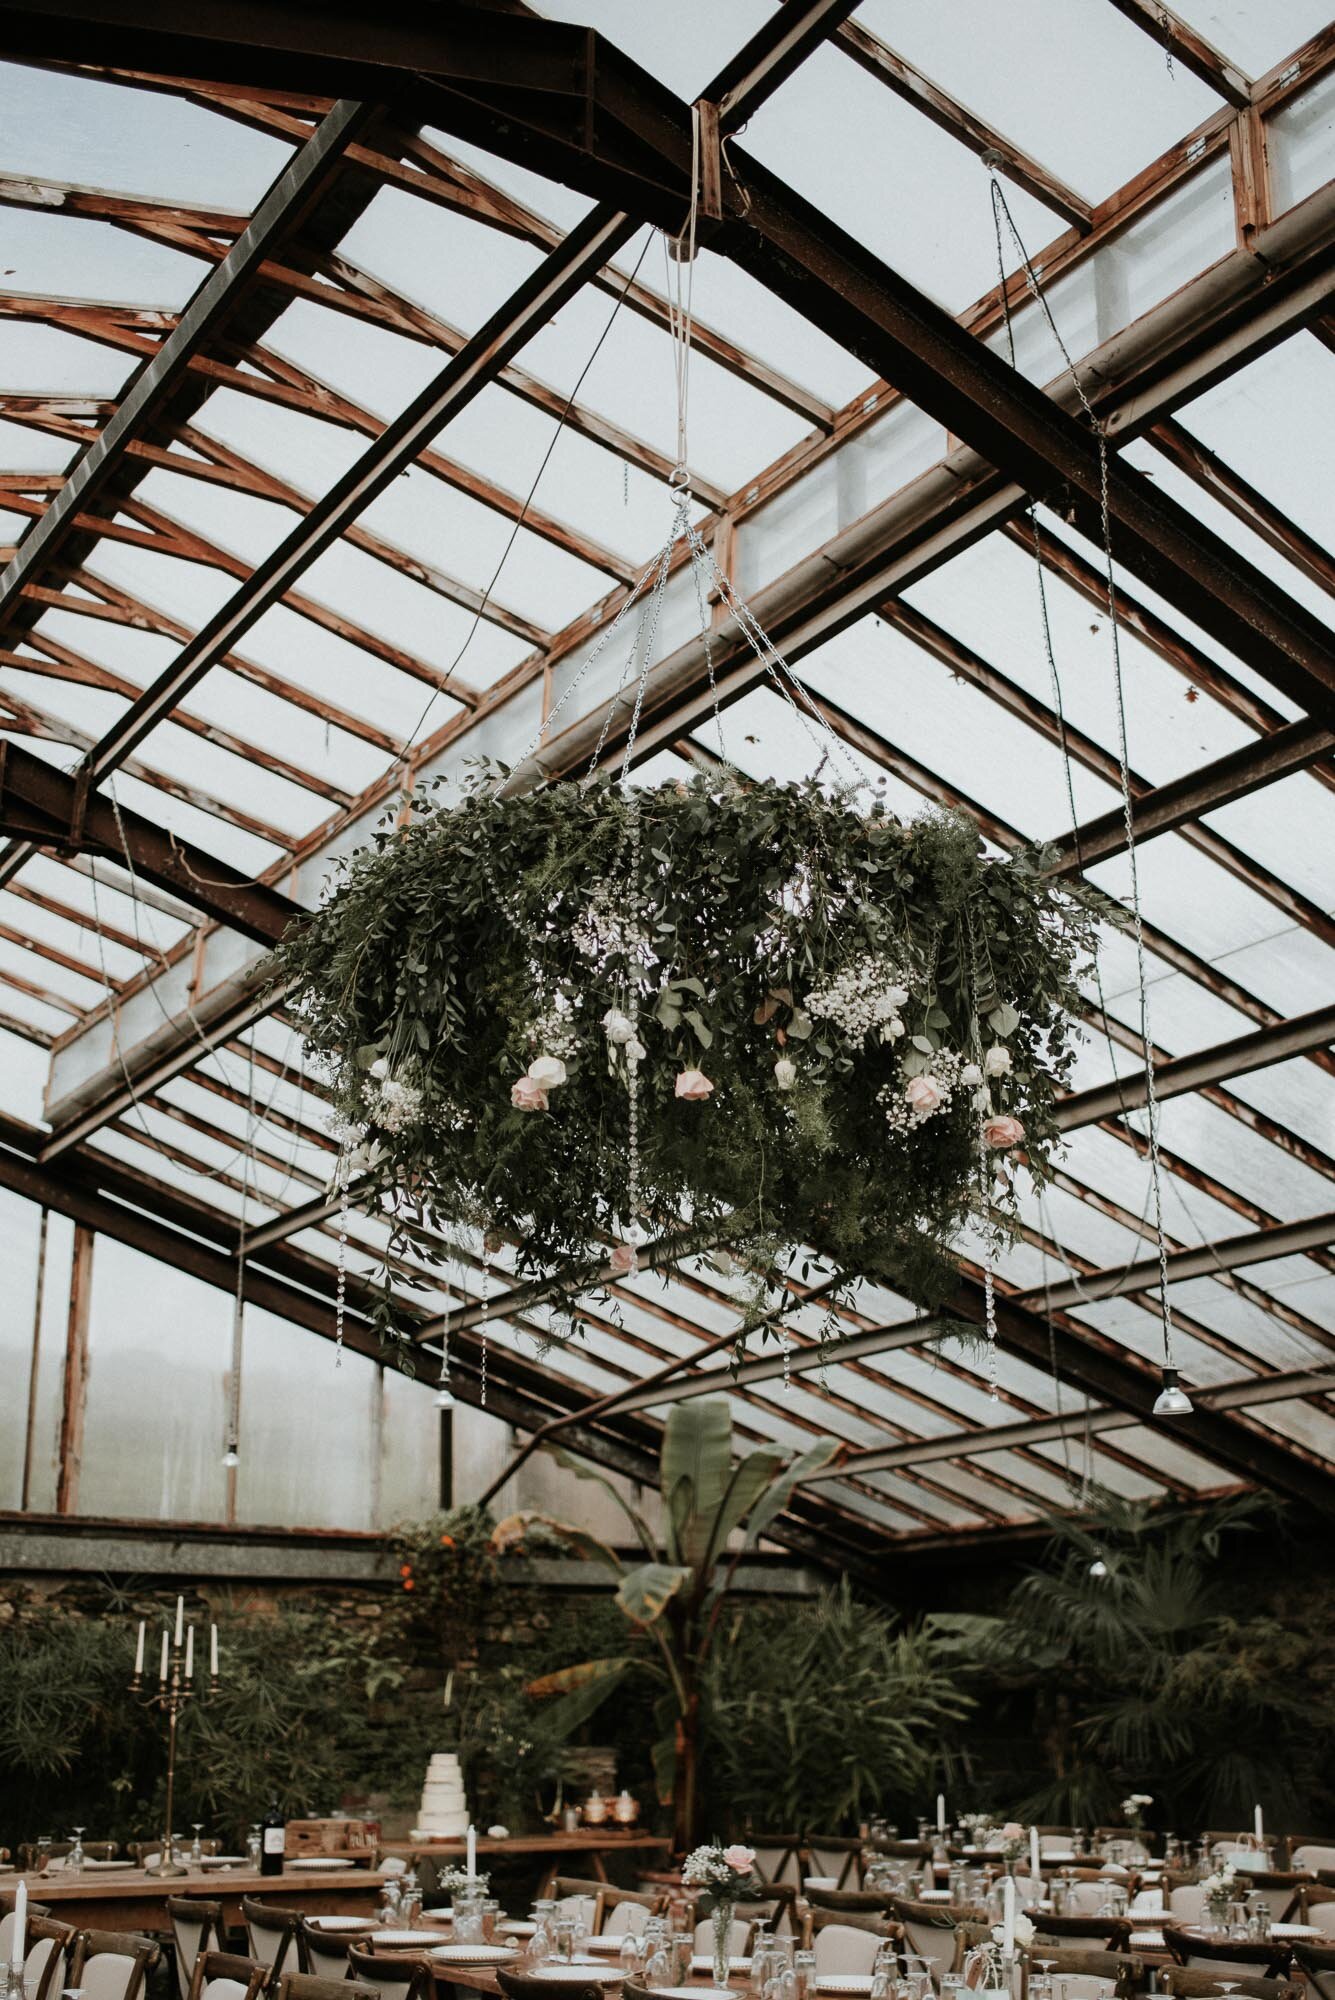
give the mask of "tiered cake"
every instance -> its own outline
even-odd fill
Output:
[[[443,1838],[457,1838],[466,1834],[470,1821],[459,1759],[456,1753],[434,1753],[430,1759],[424,1784],[415,1835]]]

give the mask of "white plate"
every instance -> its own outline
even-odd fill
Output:
[[[544,1981],[554,1980],[575,1983],[619,1983],[622,1976],[620,1969],[591,1963],[587,1965],[561,1961],[545,1963],[535,1969],[535,1976]],[[691,2000],[695,2000],[695,1992],[693,1988]]]
[[[923,1901],[944,1902],[949,1902],[952,1892],[948,1889],[940,1889],[934,1888],[921,1890],[919,1894],[919,1900]]]
[[[713,1954],[694,1954],[691,1960],[692,1971],[711,1972],[714,1964]],[[751,1956],[730,1956],[728,1962],[730,1971],[736,1972],[749,1971],[752,1964]]]
[[[314,1929],[331,1932],[368,1931],[374,1927],[374,1919],[340,1915],[310,1917],[307,1921]]]
[[[107,1860],[85,1860],[83,1867],[84,1871],[93,1872],[114,1871],[132,1869],[138,1865],[133,1859],[109,1859]]]
[[[586,1949],[590,1952],[619,1953],[625,1940],[625,1935],[613,1935],[607,1936],[593,1936],[585,1940]]]
[[[1073,1850],[1054,1850],[1042,1849],[1040,1853],[1040,1864],[1070,1864],[1075,1862],[1077,1858]]]
[[[217,1854],[202,1856],[202,1865],[205,1869],[214,1868],[221,1868],[247,1865],[247,1857],[240,1855]]]
[[[1318,1927],[1305,1924],[1271,1923],[1271,1936],[1281,1938],[1310,1938],[1324,1935]]]
[[[520,1955],[512,1948],[484,1943],[448,1943],[438,1946],[429,1953],[433,1961],[467,1965],[486,1965],[509,1962]]]
[[[872,1975],[826,1975],[817,1977],[816,1983],[817,1991],[836,1995],[869,1995],[872,1988]]]
[[[732,1989],[725,1988],[692,1986],[658,1989],[658,2000],[737,2000]]]
[[[537,1931],[537,1921],[505,1919],[497,1926],[508,1934],[518,1937],[532,1937]],[[452,1915],[452,1910],[448,1912],[433,1911],[426,1914],[435,1916]]]
[[[372,1932],[368,1941],[379,1946],[411,1948],[425,1946],[440,1946],[439,1932],[399,1929],[380,1929]]]
[[[1129,1936],[1129,1944],[1133,1947],[1160,1949],[1165,1947],[1165,1940],[1161,1931],[1148,1929],[1132,1931]]]
[[[348,1869],[352,1864],[349,1858],[337,1856],[321,1856],[285,1859],[284,1868],[290,1871],[319,1871]]]

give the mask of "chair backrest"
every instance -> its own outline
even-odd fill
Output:
[[[894,1919],[900,1924],[909,1950],[927,1961],[938,1982],[942,1973],[957,1969],[961,1958],[961,1947],[958,1923],[966,1914],[943,1904],[925,1903],[892,1895],[888,1899]]]
[[[809,1889],[805,1895],[810,1907],[836,1913],[893,1916],[890,1892],[882,1890],[827,1890]]]
[[[1195,1923],[1203,1917],[1205,1906],[1205,1891],[1199,1884],[1192,1884],[1170,1889],[1167,1896],[1167,1908],[1173,1918],[1186,1923]]]
[[[665,1910],[668,1900],[666,1893],[637,1891],[598,1884],[602,1896],[603,1910],[600,1934],[608,1936],[640,1935],[651,1915],[660,1914]]]
[[[295,1971],[305,1970],[301,1956],[304,1913],[298,1910],[280,1908],[251,1897],[242,1897],[241,1908],[247,1934],[251,1959],[268,1965],[271,1985],[289,1968],[289,1957],[293,1961],[290,1968]]]
[[[70,1986],[79,1988],[87,2000],[139,2000],[147,1972],[159,1957],[159,1947],[153,1939],[137,1934],[94,1930],[78,1932],[70,1973]]]
[[[67,1985],[67,1963],[74,1949],[76,1933],[73,1927],[46,1917],[30,1917],[27,1922],[26,1954],[24,1962],[25,1984],[35,1976],[37,1981],[32,2000],[54,2000]]]
[[[885,1934],[847,1921],[821,1922],[818,1912],[813,1921],[812,1948],[814,1952],[816,1971],[819,1976],[870,1974]]]
[[[1055,1946],[1026,1956],[1022,1987],[1022,2000],[1027,1996],[1030,1967],[1036,1969],[1035,1960],[1041,1955],[1045,1971],[1050,1967],[1055,1992],[1066,2000],[1115,2000],[1128,2000],[1146,1987],[1148,1976],[1146,1962],[1135,1954],[1065,1946]]]
[[[359,1948],[354,1944],[349,1949],[349,1964],[354,1979],[375,1988],[381,2000],[425,2000],[432,1990],[432,1976],[423,1957],[416,1953],[397,1951],[375,1954]]]
[[[1299,1838],[1290,1842],[1290,1866],[1295,1870],[1319,1871],[1324,1869],[1335,1870],[1335,1840]]]
[[[222,1905],[215,1901],[168,1897],[165,1902],[176,1950],[177,1985],[181,2000],[188,2000],[194,1968],[198,1957],[221,1938]]]
[[[1100,1944],[1109,1951],[1125,1950],[1133,1924],[1128,1918],[1092,1915],[1076,1916],[1058,1916],[1041,1913],[1033,1917],[1036,1928],[1036,1941],[1061,1945],[1069,1942],[1073,1947],[1078,1939]]]
[[[1206,1938],[1168,1923],[1163,1926],[1165,1945],[1177,1963],[1188,1968],[1213,1969],[1218,1977],[1230,1978],[1235,1974],[1281,1979],[1287,1972],[1290,1961],[1289,1948],[1279,1940],[1263,1941]]]
[[[1162,1990],[1174,2000],[1218,2000],[1218,1974],[1174,1966],[1159,1967],[1159,1979]],[[1242,1978],[1233,1983],[1240,2000],[1302,2000],[1302,1989],[1295,1984],[1285,1981],[1260,1978]]]
[[[279,1978],[276,1991],[276,2000],[377,2000],[375,1988],[342,1978],[332,1979],[290,1971]]]
[[[1106,1908],[1113,1888],[1119,1885],[1116,1878],[1095,1877],[1076,1881],[1068,1887],[1065,1902],[1065,1913],[1071,1915],[1098,1915]]]
[[[728,1941],[728,1952],[730,1957],[742,1957],[750,1954],[754,1940],[756,1925],[744,1918],[734,1917],[730,1923]],[[702,1920],[696,1924],[694,1934],[694,1949],[696,1954],[712,1953],[714,1946],[714,1930],[712,1918]]]
[[[306,1963],[312,1975],[318,1975],[327,1980],[339,1981],[350,1978],[349,1951],[352,1943],[363,1941],[373,1926],[368,1925],[367,1932],[325,1932],[309,1919],[303,1919],[301,1934]]]
[[[804,1875],[832,1880],[837,1890],[859,1888],[861,1881],[861,1841],[847,1837],[812,1834],[805,1840],[801,1853]]]
[[[575,1981],[544,1979],[541,1974],[517,1974],[498,1966],[496,1976],[505,2000],[605,2000],[606,1988],[594,1984],[583,1988]],[[641,1993],[645,2000],[652,2000],[647,1989],[637,1988],[628,1983],[622,1989],[626,2000],[634,1993]]]
[[[1294,1959],[1308,1981],[1309,1987],[1321,1996],[1321,2000],[1335,2000],[1335,1947],[1302,1942],[1295,1945]]]
[[[1326,1937],[1335,1939],[1335,1897],[1325,1896],[1319,1901],[1309,1895],[1304,1901],[1304,1920],[1320,1931]]]
[[[201,1949],[196,1953],[190,1978],[188,2000],[258,2000],[268,1978],[268,1967],[251,1959],[219,1951]]]
[[[800,1837],[796,1834],[757,1834],[749,1838],[748,1843],[756,1854],[756,1871],[766,1883],[781,1883],[795,1888],[800,1887],[804,1869],[802,1862]]]
[[[556,1915],[576,1918],[584,1935],[597,1935],[600,1931],[603,1917],[604,1901],[600,1886],[597,1893],[591,1894],[585,1891],[562,1893],[559,1877],[554,1886],[556,1909]]]

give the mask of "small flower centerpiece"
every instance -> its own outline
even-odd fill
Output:
[[[736,1904],[743,1895],[756,1892],[760,1886],[754,1849],[743,1845],[704,1844],[693,1849],[682,1868],[682,1883],[705,1890],[713,1925],[713,1974],[716,1987],[727,1988],[729,1979],[731,1926],[734,1920]]]
[[[1228,1863],[1218,1868],[1201,1882],[1205,1905],[1216,1925],[1223,1924],[1228,1907],[1234,1896],[1235,1872],[1232,1864]]]
[[[438,1887],[441,1892],[464,1899],[481,1899],[486,1897],[490,1879],[489,1873],[480,1871],[470,1876],[464,1867],[452,1866],[438,1870]]]
[[[1142,1830],[1144,1809],[1153,1803],[1153,1795],[1134,1793],[1127,1796],[1122,1802],[1122,1811],[1129,1825],[1138,1833]]]
[[[1026,1844],[1025,1828],[1021,1823],[1011,1821],[1003,1824],[995,1843],[998,1847],[1008,1872],[1013,1872],[1014,1865],[1025,1852]]]

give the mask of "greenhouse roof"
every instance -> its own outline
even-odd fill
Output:
[[[961,805],[996,849],[1052,841],[1062,866],[1125,902],[1130,888],[1091,405],[1113,445],[1108,492],[1158,1090],[1177,1359],[1198,1406],[1189,1423],[1153,1418],[1160,1340],[1134,948],[1126,930],[1106,931],[1056,1185],[1023,1201],[1021,1239],[998,1268],[999,1400],[978,1349],[866,1282],[824,1346],[825,1302],[792,1276],[787,1353],[758,1342],[735,1378],[723,1347],[743,1280],[706,1261],[601,1287],[579,1310],[493,1268],[489,1408],[524,1432],[562,1414],[573,1446],[638,1476],[669,1400],[722,1388],[743,1439],[840,1438],[840,1462],[800,1490],[781,1538],[848,1565],[1029,1523],[1095,1482],[1131,1499],[1198,1495],[1248,1481],[1321,1508],[1335,1500],[1335,1063],[1332,559],[1322,541],[1335,448],[1335,35],[1317,0],[862,0],[703,0],[482,4],[315,15],[270,1],[200,0],[170,25],[142,0],[2,1],[0,585],[0,1184],[230,1291],[244,1247],[246,1298],[317,1335],[333,1336],[338,1228],[326,1103],[264,952],[413,776],[455,775],[478,754],[515,762],[565,695],[540,761],[548,776],[582,768],[601,732],[624,744],[628,712],[606,660],[580,669],[667,530],[677,428],[666,231],[684,222],[696,103],[704,209],[693,281],[690,466],[695,521],[833,732],[901,814]],[[704,648],[687,573],[669,580],[636,756],[652,778],[731,760],[780,778],[812,768],[807,734],[722,611]],[[408,1291],[430,1354],[448,1312],[457,1395],[481,1396],[481,1247]],[[362,1305],[388,1226],[352,1212],[346,1338],[374,1352]],[[953,1316],[980,1318],[980,1250],[964,1241]]]

